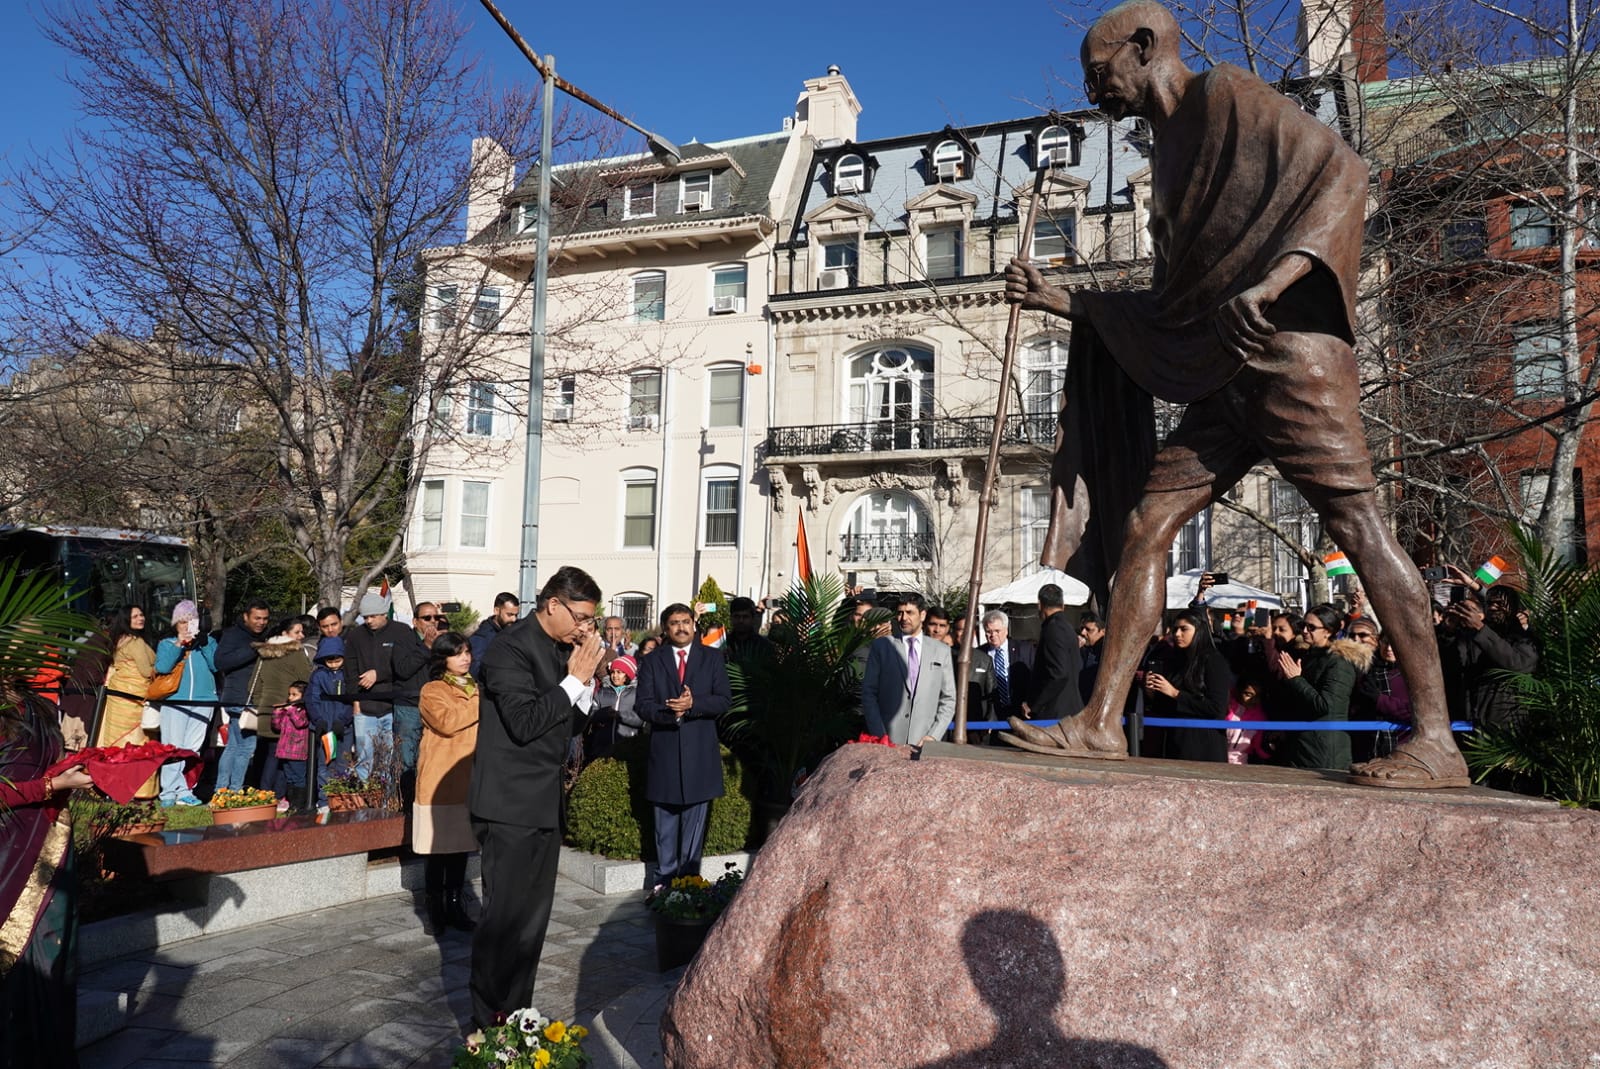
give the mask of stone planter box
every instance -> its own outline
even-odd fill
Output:
[[[262,805],[212,811],[213,825],[229,825],[269,819],[278,816],[275,802]]]

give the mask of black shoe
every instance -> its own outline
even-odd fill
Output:
[[[448,918],[444,897],[440,894],[432,893],[425,895],[425,914],[424,927],[425,933],[431,936],[442,935],[446,929]]]
[[[469,932],[475,930],[476,924],[467,913],[464,907],[461,890],[447,891],[444,897],[445,919],[449,927],[464,932]]]

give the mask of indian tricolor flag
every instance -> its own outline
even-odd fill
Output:
[[[1345,554],[1341,552],[1336,552],[1325,556],[1324,561],[1326,573],[1329,578],[1345,575],[1354,575],[1355,571]]]
[[[1502,577],[1507,566],[1506,562],[1498,556],[1493,556],[1476,570],[1475,577],[1479,582],[1486,586],[1493,585]]]
[[[321,748],[325,764],[331,764],[337,755],[338,745],[338,739],[336,734],[330,731],[322,735],[320,739]]]

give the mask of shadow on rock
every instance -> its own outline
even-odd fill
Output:
[[[1030,1069],[1045,1065],[1068,1069],[1168,1069],[1168,1063],[1153,1051],[1130,1043],[1068,1036],[1058,1028],[1053,1016],[1066,990],[1066,971],[1059,946],[1049,927],[1029,914],[1013,910],[988,910],[972,916],[962,934],[963,954],[972,982],[995,1016],[993,1038],[986,1047],[961,1051],[916,1069]]]

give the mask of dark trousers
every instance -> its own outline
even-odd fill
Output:
[[[655,839],[657,850],[657,882],[664,884],[679,876],[698,875],[704,846],[709,800],[685,805],[653,803],[655,822]]]
[[[474,819],[471,824],[481,850],[482,910],[472,941],[470,984],[474,1021],[479,1027],[492,1026],[499,1016],[531,1005],[539,961],[552,908],[560,845],[559,832],[554,828],[531,828]]]
[[[461,892],[464,886],[466,865],[469,857],[469,853],[452,853],[425,855],[425,894],[432,896],[442,895],[447,892]]]

